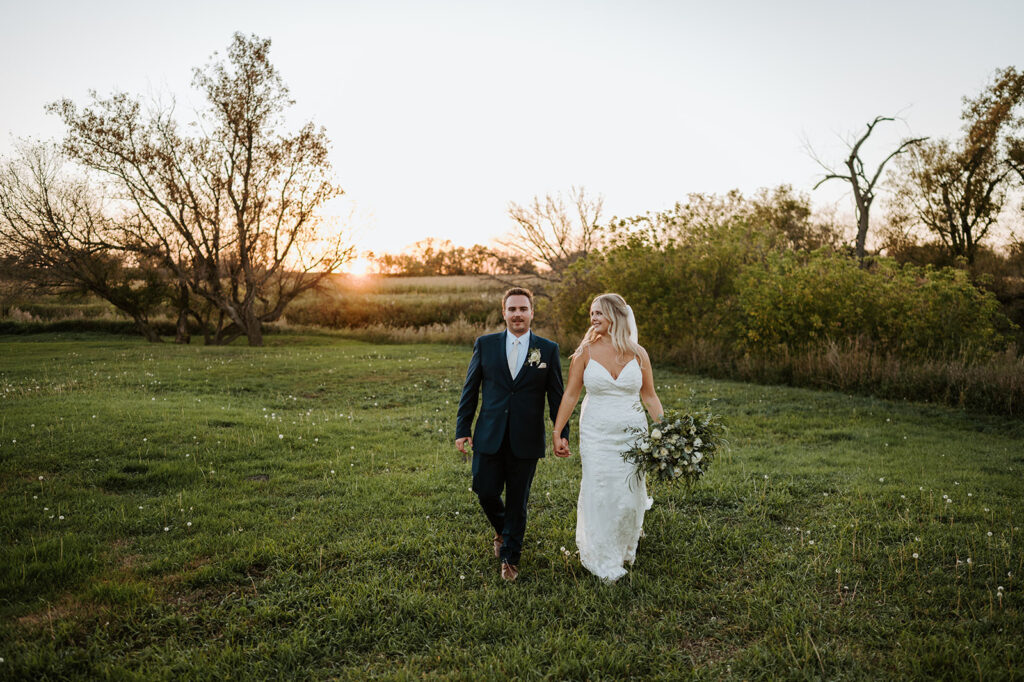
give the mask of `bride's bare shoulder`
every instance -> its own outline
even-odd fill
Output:
[[[650,360],[649,354],[646,349],[638,344],[637,347],[639,352],[638,354],[642,363],[649,364]]]

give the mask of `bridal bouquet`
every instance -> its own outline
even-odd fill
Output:
[[[724,428],[719,417],[711,414],[690,415],[666,409],[662,420],[651,425],[648,430],[633,428],[629,430],[636,438],[630,449],[623,453],[623,459],[635,466],[637,480],[646,475],[647,481],[652,479],[674,483],[681,479],[690,484],[699,480],[707,471],[719,450],[726,444],[723,436]]]

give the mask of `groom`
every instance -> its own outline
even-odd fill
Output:
[[[527,519],[527,502],[538,459],[545,455],[544,399],[546,394],[551,420],[556,418],[563,391],[558,344],[529,332],[533,316],[533,295],[527,288],[512,288],[505,292],[501,303],[507,331],[482,336],[476,339],[457,413],[456,448],[465,455],[467,445],[473,450],[472,471],[472,488],[496,534],[493,539],[494,555],[501,560],[501,577],[509,582],[516,579]],[[562,456],[569,456],[567,425],[562,433]],[[472,437],[471,428],[482,386],[482,405]]]

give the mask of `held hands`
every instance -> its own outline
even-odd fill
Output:
[[[553,436],[553,449],[555,456],[563,458],[571,456],[571,452],[569,448],[568,440],[564,438],[561,438],[557,436]]]
[[[472,450],[473,444],[471,437],[463,437],[455,439],[455,445],[458,450],[463,454],[469,454],[466,448],[468,444],[469,450]]]

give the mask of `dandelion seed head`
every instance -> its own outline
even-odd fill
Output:
[[[919,558],[919,554],[916,552],[914,552],[912,556],[915,560]]]

